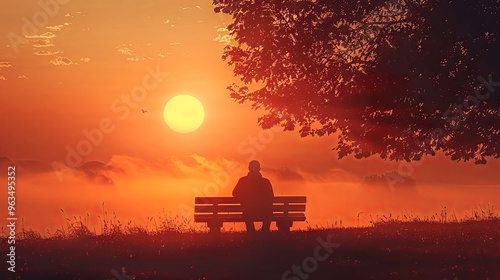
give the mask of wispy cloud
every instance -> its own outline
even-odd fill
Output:
[[[147,56],[144,56],[139,58],[137,57],[129,57],[128,56],[127,61],[137,61],[152,60],[152,58]]]
[[[46,28],[52,31],[59,31],[63,28],[67,26],[71,25],[71,23],[65,22],[63,24],[51,26],[46,26]]]
[[[66,57],[60,57],[58,56],[55,60],[51,60],[50,63],[51,64],[58,66],[68,66],[76,64],[70,59]]]
[[[170,45],[173,46],[177,45],[181,45],[184,43],[178,42],[171,42]]]
[[[45,161],[35,160],[31,159],[21,160],[15,160],[4,156],[0,156],[0,167],[4,168],[3,167],[12,165],[16,165],[16,167],[22,168],[23,171],[27,176],[47,172],[51,172],[52,170],[51,166]]]
[[[50,39],[39,39],[35,41],[34,40],[33,47],[39,48],[48,47],[54,46],[55,45],[50,42]]]
[[[79,60],[86,63],[91,62],[91,59],[87,57],[84,57]]]
[[[4,80],[3,81],[7,80],[4,76],[0,76],[0,80]]]
[[[21,75],[16,78],[20,79],[28,79],[28,77],[24,75]]]
[[[119,52],[121,54],[131,56],[132,54],[132,50],[129,48],[123,45],[119,45],[121,46],[117,46],[117,52]]]
[[[0,68],[8,68],[13,66],[9,63],[11,62],[5,61],[0,61]]]
[[[227,34],[223,35],[219,33],[217,37],[212,39],[214,41],[222,43],[226,45],[230,45],[232,41],[232,36]]]
[[[187,6],[189,7],[185,7],[181,8],[181,11],[191,10],[192,9],[196,9],[202,11],[204,11],[204,9],[199,6]]]
[[[131,49],[132,45],[133,44],[122,44],[116,47],[116,51],[121,54],[127,56],[126,60],[135,62],[139,61],[152,60],[153,58],[147,55],[143,54],[143,55],[133,53],[135,52],[135,51]],[[162,54],[158,54],[158,58],[159,57],[163,58],[165,56]],[[147,43],[146,46],[151,46],[151,43]],[[133,45],[137,47],[141,45]]]
[[[41,50],[43,51],[38,51],[34,52],[35,55],[42,56],[48,56],[60,54],[64,53],[61,51],[49,51]]]
[[[174,28],[172,27],[176,27],[175,26],[171,20],[167,19],[164,23],[168,25],[169,23],[170,27]]]
[[[121,168],[101,162],[97,161],[90,161],[86,162],[76,169],[81,174],[89,181],[93,183],[99,184],[110,185],[114,185],[114,181],[111,177],[111,173],[121,173],[125,172]]]
[[[289,168],[283,167],[285,168],[277,169],[273,169],[267,168],[263,169],[264,172],[280,180],[287,181],[303,181],[306,179],[299,173]]]
[[[32,35],[25,35],[25,38],[30,39],[48,39],[55,38],[56,36],[54,33],[50,32],[46,32],[42,34]]]
[[[222,43],[228,45],[230,45],[233,40],[233,36],[230,35],[228,29],[226,28],[218,28],[217,31],[218,34],[217,37],[212,39],[214,41]]]

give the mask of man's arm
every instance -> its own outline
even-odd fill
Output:
[[[267,184],[267,188],[268,196],[273,197],[274,197],[274,194],[271,182],[267,179],[266,178]]]
[[[237,183],[232,193],[233,197],[240,197],[241,193],[241,189],[242,185],[241,178],[240,178]]]

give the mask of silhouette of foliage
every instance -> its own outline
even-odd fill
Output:
[[[223,57],[243,83],[229,86],[230,96],[239,103],[249,102],[254,110],[262,109],[266,112],[257,121],[263,129],[279,125],[286,131],[298,130],[302,137],[339,133],[336,150],[340,159],[350,154],[360,159],[378,154],[382,159],[397,160],[419,160],[422,156],[440,151],[455,161],[473,160],[477,163],[486,163],[486,157],[500,158],[500,95],[496,89],[499,85],[499,51],[500,1],[434,0],[355,1],[343,0],[250,0],[214,0],[215,11],[232,15],[234,22],[227,27],[235,44],[226,46]]]

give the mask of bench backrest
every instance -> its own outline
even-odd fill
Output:
[[[194,210],[195,214],[205,214],[212,213],[215,217],[219,213],[241,213],[242,211],[241,205],[237,199],[233,197],[195,197],[195,208]],[[288,214],[301,213],[305,212],[306,202],[306,196],[275,196],[273,199],[273,213],[282,215],[286,217]]]

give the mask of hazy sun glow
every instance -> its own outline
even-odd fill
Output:
[[[204,108],[200,101],[196,98],[190,95],[185,94],[181,94],[174,97],[168,101],[164,109],[164,119],[167,125],[174,131],[180,133],[189,133],[193,132],[199,128],[203,122],[205,114],[204,112]]]

